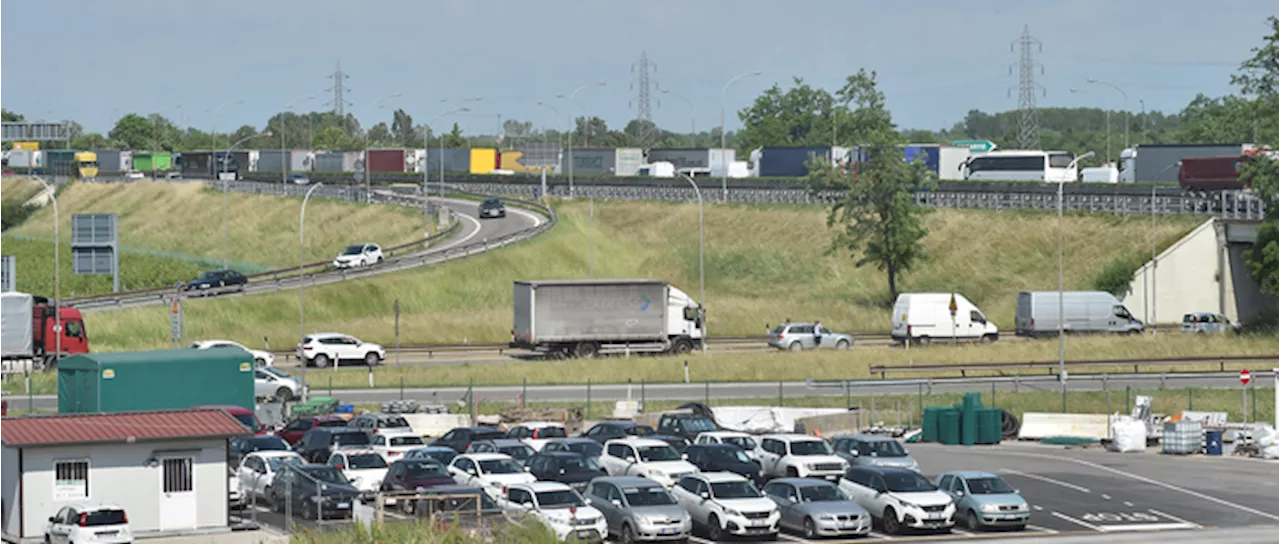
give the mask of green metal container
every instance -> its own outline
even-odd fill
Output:
[[[1002,436],[1002,410],[998,408],[984,408],[977,411],[977,425],[978,429],[977,438],[977,444],[1000,444]]]
[[[939,418],[940,414],[948,409],[943,407],[926,407],[924,410],[922,423],[921,442],[937,442],[939,439],[939,427],[940,423]]]
[[[977,443],[978,427],[978,409],[970,408],[961,412],[960,417],[960,443],[966,446],[971,446]]]
[[[983,406],[981,398],[983,394],[979,393],[966,393],[963,398],[963,410],[967,411],[972,410],[981,409]]]
[[[57,369],[58,413],[82,413],[186,409],[192,406],[224,404],[254,409],[254,359],[248,352],[237,349],[222,349],[210,350],[181,349],[135,352],[94,353],[76,355],[60,360]]]
[[[160,151],[155,152],[143,151],[135,151],[133,154],[133,169],[144,173],[152,171],[164,171],[171,168],[172,158],[172,153]]]
[[[939,413],[939,439],[943,444],[950,445],[956,445],[960,444],[960,412],[955,410],[945,410]]]

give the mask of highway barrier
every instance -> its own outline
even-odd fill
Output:
[[[1059,361],[1016,361],[1014,362],[1002,362],[955,364],[874,365],[869,365],[869,372],[873,375],[879,374],[882,379],[886,379],[888,373],[913,374],[925,372],[959,372],[962,377],[966,377],[968,372],[981,371],[1001,371],[1019,369],[1048,369],[1048,375],[1055,376],[1059,366]],[[1226,363],[1263,361],[1274,362],[1280,355],[1272,355],[1255,355],[1201,356],[1140,359],[1067,360],[1061,364],[1065,367],[1074,368],[1112,366],[1132,366],[1135,374],[1139,373],[1139,367],[1147,365],[1201,365],[1217,363],[1220,371],[1226,371]]]

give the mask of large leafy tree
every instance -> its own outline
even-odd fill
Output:
[[[111,140],[120,142],[129,149],[152,149],[155,145],[157,133],[156,128],[148,119],[138,114],[131,113],[125,115],[118,120],[109,134]]]
[[[1277,97],[1280,85],[1278,81],[1277,32],[1280,28],[1276,16],[1267,18],[1271,31],[1264,39],[1263,45],[1254,49],[1254,56],[1242,63],[1240,72],[1232,77],[1232,82],[1240,87],[1245,110],[1249,112],[1250,124],[1257,142],[1270,146],[1274,150],[1280,149],[1280,136],[1277,131]],[[1253,155],[1242,170],[1241,177],[1266,204],[1267,216],[1259,228],[1258,237],[1248,255],[1248,263],[1253,276],[1263,292],[1275,295],[1278,290],[1277,270],[1280,266],[1277,244],[1277,220],[1280,209],[1280,196],[1277,185],[1280,174],[1276,160],[1264,154]]]
[[[757,98],[751,106],[739,112],[739,117],[745,126],[735,138],[735,146],[740,154],[756,148],[766,146],[807,146],[834,145],[837,138],[841,141],[848,141],[847,136],[840,136],[836,129],[837,117],[840,126],[852,126],[847,114],[847,102],[823,89],[813,88],[797,77],[793,87],[784,91],[776,84]],[[836,113],[837,101],[840,105],[842,116]]]
[[[927,233],[923,219],[928,210],[915,202],[913,192],[931,184],[934,176],[922,161],[904,162],[899,145],[905,142],[895,127],[886,108],[884,95],[876,86],[875,72],[860,71],[849,77],[834,97],[842,103],[856,105],[852,111],[843,112],[842,128],[848,130],[842,141],[859,143],[861,160],[853,165],[816,160],[810,165],[809,183],[815,190],[837,190],[843,193],[828,214],[828,226],[836,230],[833,249],[847,250],[856,257],[855,266],[873,265],[886,274],[889,305],[898,296],[898,280],[916,264],[927,257],[921,240]]]

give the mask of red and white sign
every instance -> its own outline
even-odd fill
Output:
[[[1247,386],[1250,382],[1252,378],[1250,371],[1247,369],[1242,369],[1239,374],[1239,378],[1243,386]]]

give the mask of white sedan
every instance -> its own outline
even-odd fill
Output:
[[[326,367],[330,364],[337,364],[344,361],[361,361],[370,366],[378,365],[385,358],[386,352],[384,346],[365,342],[346,334],[331,332],[309,334],[299,343],[297,353],[299,358],[304,362],[304,366]]]
[[[378,452],[370,449],[341,449],[331,454],[327,464],[342,472],[349,482],[361,492],[366,497],[376,494],[380,488],[389,466],[385,457]]]
[[[458,484],[481,488],[495,501],[502,498],[504,487],[514,484],[535,482],[536,478],[521,465],[508,455],[495,453],[474,453],[457,455],[448,466],[448,471]]]
[[[350,245],[334,259],[332,264],[336,268],[345,268],[369,266],[380,263],[385,259],[381,249],[377,244],[369,243],[358,244]]]
[[[228,348],[237,348],[249,352],[254,358],[256,365],[261,366],[270,366],[274,364],[274,355],[269,351],[251,349],[237,342],[226,340],[205,340],[192,343],[191,348],[196,349]]]
[[[302,465],[306,462],[298,453],[291,451],[269,450],[249,453],[242,461],[237,472],[237,476],[242,494],[246,496],[244,500],[249,503],[248,495],[252,495],[265,498],[269,496],[268,491],[276,475],[285,467],[289,465]]]

